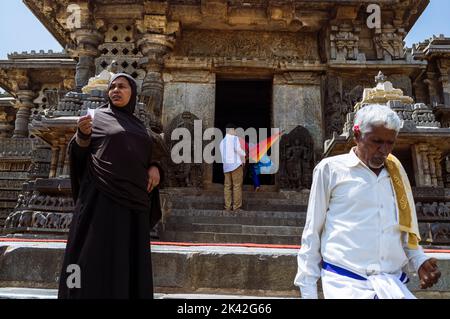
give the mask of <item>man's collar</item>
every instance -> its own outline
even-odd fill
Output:
[[[347,162],[346,163],[347,166],[350,167],[354,167],[358,165],[359,163],[363,163],[362,162],[356,154],[355,150],[356,148],[357,147],[353,147],[350,151],[349,153],[349,157]]]
[[[357,156],[355,151],[357,147],[353,147],[350,151],[348,161],[344,164],[346,164],[348,168],[355,167],[359,164],[363,165],[365,167],[370,170],[370,168]],[[385,170],[387,173],[387,170],[383,169],[386,167],[383,167],[382,174]]]

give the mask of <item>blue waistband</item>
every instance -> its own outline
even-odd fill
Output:
[[[325,270],[344,276],[358,280],[362,280],[363,281],[368,279],[348,270],[335,265],[333,265],[323,261],[322,264],[322,268]],[[406,283],[405,284],[409,282],[409,278],[407,277],[406,273],[402,273],[401,277],[399,279],[402,283]]]
[[[335,265],[330,264],[326,262],[322,262],[322,268],[325,270],[344,276],[358,280],[366,280],[368,279],[361,276],[350,271]]]

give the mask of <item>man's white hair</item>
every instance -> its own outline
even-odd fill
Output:
[[[388,129],[394,130],[398,133],[400,131],[402,123],[397,113],[392,110],[388,107],[384,105],[376,104],[371,104],[361,108],[355,115],[354,124],[354,131],[359,129],[363,136],[366,133],[370,132],[373,126],[383,126]]]

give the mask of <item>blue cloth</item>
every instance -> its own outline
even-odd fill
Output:
[[[254,163],[256,164],[250,164],[251,176],[251,177],[253,181],[254,188],[260,187],[259,172],[259,163]]]
[[[358,280],[367,280],[367,278],[361,276],[348,270],[332,264],[330,264],[326,262],[322,262],[322,268],[325,270],[344,276]],[[399,278],[400,282],[404,283],[405,284],[409,282],[409,278],[407,277],[406,273],[402,273],[401,277]]]

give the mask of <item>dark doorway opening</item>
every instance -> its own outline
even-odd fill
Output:
[[[271,115],[272,95],[272,80],[217,80],[216,85],[215,127],[221,129],[225,137],[225,127],[228,123],[232,123],[245,130],[251,127],[256,128],[259,136],[259,128],[266,128],[268,135],[270,135],[271,123],[272,113]],[[213,183],[223,183],[224,179],[222,164],[216,162],[213,166]],[[274,185],[274,175],[260,175],[260,181],[262,185]],[[247,164],[244,179],[244,185],[253,185],[250,172]]]

